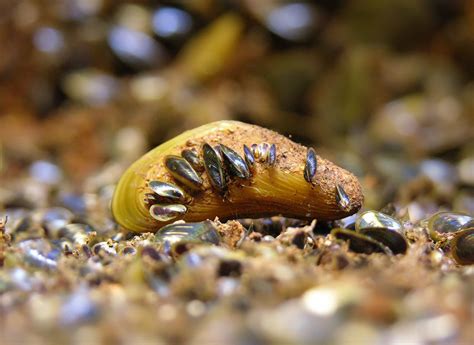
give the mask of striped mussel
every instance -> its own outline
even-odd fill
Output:
[[[295,143],[282,135],[261,127],[234,121],[219,121],[187,131],[152,150],[133,164],[124,174],[118,183],[112,202],[112,210],[115,218],[122,227],[131,231],[155,231],[165,225],[177,220],[198,222],[218,217],[222,220],[238,218],[258,218],[280,214],[292,218],[331,220],[343,218],[356,212],[361,207],[363,199],[360,184],[354,175],[315,154],[314,150]]]

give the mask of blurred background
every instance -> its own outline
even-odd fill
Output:
[[[391,202],[403,206],[412,220],[442,208],[474,213],[474,144],[473,140],[474,104],[474,2],[458,0],[330,1],[233,0],[145,1],[101,0],[3,0],[0,5],[0,207],[42,207],[52,203],[81,208],[82,194],[100,191],[110,195],[113,184],[128,165],[149,149],[187,129],[216,120],[234,119],[261,125],[290,136],[296,141],[316,147],[316,151],[360,176],[365,190],[367,208],[380,208]]]
[[[174,1],[76,0],[0,0],[0,344],[250,344],[474,344],[473,311],[474,290],[473,247],[472,217],[454,212],[474,213],[474,0],[326,0],[312,1],[254,0],[178,0]],[[221,119],[236,119],[270,128],[316,149],[317,153],[358,175],[364,190],[366,215],[395,232],[401,231],[409,242],[405,255],[355,254],[360,234],[346,230],[347,243],[325,233],[337,226],[352,228],[361,215],[334,222],[305,223],[280,217],[221,224],[222,244],[209,247],[201,238],[199,223],[179,251],[166,244],[166,235],[123,233],[110,215],[109,206],[117,180],[128,166],[147,151],[187,129]],[[372,253],[374,241],[364,235],[359,251]]]

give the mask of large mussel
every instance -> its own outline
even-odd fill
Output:
[[[126,229],[133,231],[154,231],[175,220],[195,222],[218,217],[222,220],[237,218],[257,218],[279,214],[295,218],[330,220],[343,218],[356,212],[361,206],[363,198],[360,184],[354,175],[315,154],[314,150],[306,148],[273,131],[257,126],[234,121],[218,121],[183,133],[151,151],[137,161],[127,170],[118,183],[112,203],[112,210],[116,220]],[[167,207],[162,198],[168,198],[171,207]],[[182,189],[185,194],[184,199],[180,193]]]

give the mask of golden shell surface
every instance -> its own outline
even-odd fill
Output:
[[[195,149],[202,159],[201,148],[206,142],[213,147],[220,144],[224,144],[243,156],[243,145],[266,143],[276,145],[276,162],[272,165],[255,162],[250,179],[231,179],[226,194],[218,193],[212,186],[206,172],[198,172],[203,181],[202,189],[197,192],[184,188],[189,194],[186,214],[173,220],[181,219],[188,222],[201,221],[218,217],[222,220],[238,218],[256,218],[277,215],[306,219],[330,220],[343,218],[358,211],[362,205],[363,197],[360,184],[354,175],[317,155],[317,171],[314,180],[310,183],[305,180],[304,175],[306,155],[308,149],[273,131],[257,126],[235,121],[218,121],[185,132],[153,149],[130,166],[119,181],[112,202],[112,212],[117,222],[126,229],[133,231],[155,231],[172,221],[161,222],[150,216],[145,194],[150,193],[149,181],[162,181],[184,187],[175,181],[165,166],[165,157],[171,155],[180,155],[183,149]],[[337,185],[343,188],[349,199],[349,205],[343,208],[338,200]]]

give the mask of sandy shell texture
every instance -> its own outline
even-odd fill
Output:
[[[134,163],[122,176],[117,186],[112,203],[112,211],[117,222],[126,229],[134,231],[155,231],[169,222],[160,222],[150,217],[144,194],[151,192],[147,182],[155,180],[176,184],[184,189],[189,196],[186,214],[172,221],[180,219],[191,222],[219,218],[223,220],[235,218],[256,218],[280,214],[289,217],[309,219],[331,220],[345,217],[358,211],[362,205],[363,197],[360,184],[354,175],[317,155],[317,172],[312,184],[304,180],[304,171],[307,148],[292,141],[276,132],[257,126],[235,121],[218,121],[187,131],[155,148]],[[205,142],[213,146],[223,144],[233,149],[243,157],[243,146],[262,143],[275,144],[277,153],[275,166],[270,166],[264,163],[256,162],[251,178],[247,180],[232,178],[225,195],[217,192],[211,185],[206,172],[199,173],[204,182],[201,191],[191,191],[176,182],[164,166],[164,160],[167,155],[179,155],[183,149],[195,149],[202,159],[202,146]],[[350,200],[349,208],[343,209],[337,203],[336,184],[342,185]]]

